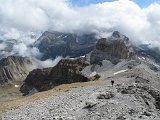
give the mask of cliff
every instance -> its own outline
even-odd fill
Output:
[[[79,59],[62,59],[55,67],[51,68],[40,69],[36,69],[30,72],[26,79],[25,79],[24,83],[20,89],[20,91],[26,95],[30,93],[30,90],[34,89],[34,88],[39,91],[43,91],[48,90],[54,87],[55,86],[63,84],[67,84],[77,82],[86,82],[90,80],[81,74],[82,69],[88,65],[88,64],[83,61],[85,60]]]
[[[130,48],[129,39],[125,36],[121,34],[117,31],[116,31],[114,32],[113,32],[112,36],[108,38],[103,38],[99,40],[98,41],[96,45],[94,50],[93,50],[91,54],[90,59],[91,64],[95,64],[101,62],[103,60],[108,60],[115,64],[119,62],[121,58],[122,59],[128,59],[132,56],[132,52]]]

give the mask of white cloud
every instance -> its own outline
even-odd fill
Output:
[[[0,43],[0,51],[5,49],[7,47],[6,44],[2,43]]]
[[[8,32],[7,33],[3,35],[4,39],[19,39],[20,38],[20,34],[18,30],[14,28],[10,28]]]
[[[56,57],[53,61],[52,59],[48,59],[44,61],[39,60],[37,59],[33,59],[34,65],[35,65],[39,68],[43,68],[54,67],[62,58],[63,57],[60,56]]]
[[[23,0],[1,0],[0,9],[1,23],[5,28],[5,26],[10,27],[10,26],[25,29],[42,29],[46,27],[47,27],[48,23],[48,19],[45,13],[41,8],[37,7],[33,4],[32,5],[29,1]]]
[[[94,4],[84,7],[73,7],[69,2],[69,0],[11,0],[1,0],[0,9],[0,23],[3,29],[15,28],[21,31],[27,30],[28,31],[34,31],[50,29],[61,31],[74,32],[102,31],[105,32],[117,30],[129,36],[133,41],[140,42],[151,43],[154,41],[159,43],[160,19],[160,5],[155,3],[146,8],[140,8],[137,4],[132,1],[128,0],[121,0],[117,1]],[[13,31],[6,36],[12,36]],[[16,38],[16,33],[14,37]]]

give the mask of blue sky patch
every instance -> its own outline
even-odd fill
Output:
[[[75,6],[86,6],[90,4],[93,4],[105,2],[112,2],[117,0],[70,0],[71,3]],[[160,3],[160,0],[133,0],[134,2],[138,4],[138,5],[142,7],[146,7],[155,2]]]

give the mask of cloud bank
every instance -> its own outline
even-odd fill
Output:
[[[41,31],[44,31],[49,29],[58,31],[67,32],[80,32],[84,33],[89,32],[95,32],[103,34],[112,32],[117,30],[129,37],[136,45],[141,43],[146,44],[151,44],[155,47],[160,47],[160,4],[154,3],[149,6],[145,8],[142,8],[132,1],[130,0],[121,0],[110,2],[105,2],[96,4],[92,4],[84,7],[78,7],[71,4],[69,0],[1,0],[0,9],[0,29],[1,39],[17,39],[18,44],[13,47],[14,48],[13,52],[17,52],[21,55],[32,56],[40,56],[39,51],[35,48],[30,49],[29,45],[33,44],[40,34]],[[34,32],[35,38],[30,37]],[[0,47],[5,47],[4,42]]]

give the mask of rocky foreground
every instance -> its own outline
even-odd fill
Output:
[[[61,93],[56,95],[52,95],[46,98],[26,104],[18,108],[8,111],[2,115],[2,120],[39,120],[81,120],[123,120],[127,119],[128,120],[158,120],[160,119],[158,106],[159,98],[157,98],[159,93],[158,91],[154,93],[150,87],[147,91],[145,87],[134,85],[120,87],[116,86],[113,88],[106,83],[106,84],[98,86],[93,86],[75,89]]]

